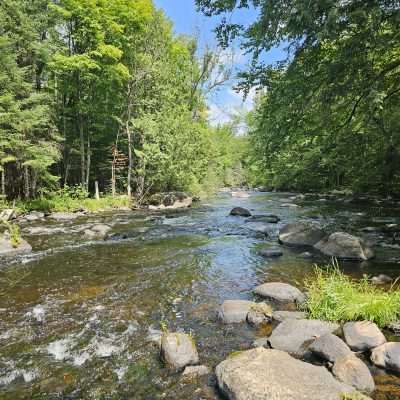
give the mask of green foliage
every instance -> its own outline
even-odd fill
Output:
[[[368,320],[374,322],[381,327],[386,327],[390,322],[397,321],[400,317],[400,291],[393,288],[389,291],[385,291],[371,284],[367,277],[357,282],[341,272],[337,267],[331,267],[326,270],[316,268],[313,275],[304,283],[308,294],[308,298],[305,306],[307,309],[310,318],[339,322],[361,320]]]
[[[230,12],[237,7],[255,7],[258,11],[256,20],[248,26],[240,26],[230,23],[230,18],[224,18],[217,31],[221,42],[226,45],[237,35],[242,36],[242,45],[254,58],[248,70],[243,72],[240,87],[248,91],[253,84],[261,89],[262,96],[251,119],[251,132],[253,152],[259,171],[264,171],[266,182],[278,188],[304,190],[323,190],[337,188],[348,188],[358,191],[400,194],[400,138],[399,134],[400,84],[398,77],[400,69],[399,18],[399,4],[396,0],[367,2],[351,1],[314,1],[311,5],[301,0],[245,0],[238,2],[227,0],[195,0],[200,9],[208,15]],[[287,58],[274,65],[265,65],[264,53],[277,46],[286,46]]]
[[[12,246],[12,247],[17,248],[21,243],[22,237],[21,239],[20,229],[18,225],[10,222],[8,221],[1,221],[2,225],[4,225],[8,232],[10,238],[10,242]]]

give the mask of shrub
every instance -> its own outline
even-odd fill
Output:
[[[305,281],[305,285],[308,292],[308,298],[305,307],[307,307],[310,318],[339,322],[343,321],[366,320],[372,321],[381,327],[385,327],[392,322],[400,319],[400,291],[395,289],[393,285],[388,291],[373,286],[365,275],[359,282],[354,280],[340,271],[338,267],[334,266],[326,270],[316,268],[313,275]]]

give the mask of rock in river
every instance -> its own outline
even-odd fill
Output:
[[[372,350],[371,359],[373,363],[379,367],[394,371],[400,372],[400,342],[389,342],[377,347]]]
[[[228,358],[216,367],[216,374],[220,390],[231,400],[340,400],[344,394],[354,392],[354,388],[338,381],[330,374],[326,368],[312,365],[296,359],[282,351],[267,349],[260,347],[234,355]]]
[[[320,241],[314,247],[325,255],[339,259],[354,260],[359,260],[361,261],[368,260],[374,257],[373,251],[366,245],[362,239],[343,232],[337,232],[332,234],[327,238]]]
[[[285,283],[275,282],[270,282],[257,286],[254,291],[256,294],[262,297],[285,303],[292,302],[303,303],[305,299],[304,294],[298,289],[290,285]]]
[[[290,246],[312,246],[323,239],[326,235],[325,233],[318,224],[313,222],[303,221],[304,222],[299,222],[287,224],[280,230],[279,235],[279,241],[283,244]]]
[[[244,208],[240,207],[235,207],[230,211],[230,215],[235,216],[249,217],[251,216],[251,212],[248,210]]]
[[[358,358],[353,354],[352,354],[339,358],[335,362],[332,371],[336,378],[342,382],[352,386],[358,390],[364,392],[372,392],[375,388],[375,384],[372,376],[367,366]]]
[[[90,228],[85,230],[84,233],[85,237],[89,239],[104,239],[106,238],[108,233],[111,229],[112,228],[108,225],[104,224],[96,224],[91,227]]]
[[[182,333],[168,333],[162,336],[161,343],[161,354],[162,358],[170,368],[174,370],[178,370],[183,368],[188,365],[193,365],[198,363],[199,359],[196,347],[193,340],[189,335]]]
[[[256,305],[256,303],[251,301],[243,300],[226,300],[221,306],[218,315],[222,322],[227,324],[244,322],[246,319],[250,309]]]
[[[366,351],[386,343],[386,339],[383,334],[375,324],[369,321],[360,321],[356,322],[350,322],[346,323],[343,327],[343,331],[346,342],[352,350],[357,351]]]
[[[261,256],[265,258],[274,258],[279,257],[283,255],[283,252],[279,249],[271,249],[266,248],[268,249],[262,249],[257,253]]]
[[[10,242],[9,238],[5,237],[0,237],[0,256],[13,256],[25,254],[29,253],[33,250],[29,243],[22,239],[21,239],[19,244],[15,248]]]
[[[352,354],[351,350],[344,341],[337,336],[330,333],[317,338],[310,346],[309,349],[312,353],[321,358],[330,362],[335,362],[339,358]]]
[[[251,306],[251,307],[247,315],[247,321],[250,325],[257,326],[271,321],[273,312],[271,306],[267,304],[263,303],[256,303],[255,305]]]
[[[281,322],[287,319],[306,319],[306,314],[305,312],[297,311],[274,311],[272,317],[272,319],[278,322]]]
[[[318,337],[336,331],[340,326],[336,324],[317,320],[306,320],[286,319],[276,327],[269,338],[269,342],[272,348],[285,351],[298,356],[303,356],[306,352],[310,344]]]

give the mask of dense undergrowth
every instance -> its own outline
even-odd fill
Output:
[[[306,280],[305,285],[308,295],[306,305],[308,312],[310,318],[339,322],[362,320],[367,320],[375,322],[379,327],[384,327],[391,323],[400,319],[400,290],[396,289],[394,284],[388,291],[374,286],[366,276],[359,281],[356,281],[339,270],[337,266],[326,269],[316,268],[313,274]]]

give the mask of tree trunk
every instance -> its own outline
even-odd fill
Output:
[[[112,167],[111,165],[112,170],[111,185],[112,193],[112,197],[115,197],[116,193],[116,177],[115,162],[116,164],[115,156],[113,156]]]
[[[87,145],[87,151],[86,172],[86,185],[85,183],[86,190],[88,193],[89,189],[90,171],[91,163],[91,145],[89,133],[88,132]]]
[[[1,191],[3,196],[7,195],[6,194],[6,185],[5,170],[5,166],[4,166],[1,172]]]
[[[85,148],[84,133],[82,119],[81,114],[79,117],[79,121],[80,141],[80,147],[81,167],[81,183],[82,187],[84,187],[86,179],[85,174]]]
[[[95,198],[96,200],[100,200],[99,187],[97,179],[95,182]]]
[[[29,168],[28,166],[24,166],[24,193],[25,199],[29,199],[30,197],[30,187],[29,172]]]
[[[131,180],[133,163],[132,156],[132,139],[131,132],[129,126],[129,119],[126,123],[126,129],[128,140],[128,166],[127,187],[127,193],[129,198],[131,198],[131,190],[132,192],[131,185]]]

